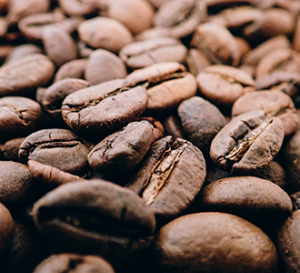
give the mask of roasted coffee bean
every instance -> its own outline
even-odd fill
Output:
[[[211,158],[215,164],[225,171],[230,171],[237,174],[255,174],[268,165],[274,158],[280,150],[284,137],[284,133],[281,121],[277,117],[267,118],[265,112],[261,110],[257,110],[240,115],[232,119],[229,123],[225,125],[212,141],[210,151]]]
[[[39,104],[35,101],[28,98],[22,97],[14,97],[10,96],[0,98],[0,117],[1,139],[8,140],[13,138],[25,136],[39,129],[40,124],[42,117],[42,110]]]
[[[158,12],[155,15],[153,22],[155,27],[160,28],[165,28],[169,32],[171,37],[177,38],[181,38],[185,37],[189,35],[194,31],[201,21],[205,20],[206,14],[206,4],[202,1],[188,0],[184,2],[177,0],[169,0],[171,1],[166,1],[160,5]]]
[[[50,6],[50,1],[48,0],[30,0],[26,1],[18,0],[10,0],[9,5],[9,11],[7,15],[10,24],[15,24],[19,22],[19,20],[29,15],[34,14],[40,13],[47,12]]]
[[[146,87],[149,98],[147,108],[150,112],[159,112],[172,109],[185,99],[189,98],[195,95],[197,90],[197,84],[194,76],[186,71],[186,68],[181,64],[174,62],[165,62],[163,63],[159,63],[134,71],[125,78],[133,85],[142,84]]]
[[[294,273],[299,272],[300,268],[300,254],[299,256],[300,250],[299,234],[300,216],[300,210],[295,210],[291,216],[291,217],[287,218],[285,222],[282,226],[279,232],[277,237],[278,243],[278,249],[281,256],[284,261],[285,267],[288,272]]]
[[[81,40],[85,42],[90,46],[94,48],[101,48],[109,50],[117,53],[121,48],[130,43],[133,42],[133,38],[129,30],[121,23],[114,19],[102,17],[96,17],[91,19],[90,19],[83,22],[79,25],[78,30],[79,36]]]
[[[14,228],[14,222],[12,217],[8,209],[1,203],[0,204],[0,244],[0,264],[2,269],[5,269],[7,265],[7,259],[9,256],[9,251],[12,243]]]
[[[86,67],[86,65],[88,61],[88,59],[77,59],[66,63],[59,68],[55,75],[54,82],[56,82],[67,78],[71,78],[84,79],[84,75]]]
[[[70,130],[62,129],[44,129],[35,132],[28,136],[26,138],[20,146],[19,153],[19,157],[23,163],[32,159],[41,163],[55,167],[61,170],[75,174],[85,174],[88,168],[87,156],[89,152],[89,148],[86,143]]]
[[[107,81],[120,78],[124,78],[127,76],[127,72],[126,67],[123,61],[118,57],[112,53],[106,50],[100,49],[93,51],[90,55],[86,65],[84,76],[86,80],[91,84],[89,85],[95,85]]]
[[[234,214],[254,223],[262,228],[272,222],[272,228],[274,228],[275,224],[280,225],[292,212],[292,203],[287,193],[278,186],[270,181],[256,177],[248,176],[240,176],[236,177],[222,178],[208,185],[201,191],[199,201],[199,208],[204,211],[216,211]]]
[[[300,144],[300,131],[298,130],[291,138],[284,147],[284,164],[286,168],[287,172],[288,180],[289,187],[290,187],[292,192],[299,191],[300,191],[300,179],[299,175],[300,167],[299,163],[300,149],[299,142]]]
[[[120,55],[121,59],[125,62],[127,66],[133,69],[137,69],[161,62],[177,62],[182,63],[185,59],[187,54],[187,50],[185,46],[181,44],[178,40],[171,38],[165,37],[160,38],[152,39],[142,41],[138,41],[127,45],[120,50]]]
[[[278,259],[276,249],[274,245],[267,235],[262,232],[258,227],[243,219],[230,214],[214,212],[207,212],[182,216],[172,221],[160,229],[157,235],[154,246],[154,260],[162,271],[160,272],[196,272],[221,272],[225,273],[264,272],[276,272],[278,265]]]
[[[102,256],[107,259],[115,265],[120,261],[128,259],[137,259],[142,256],[144,251],[149,247],[155,227],[155,220],[154,215],[144,202],[135,193],[128,189],[123,188],[115,184],[102,180],[92,180],[92,181],[68,183],[57,188],[47,194],[35,203],[33,210],[34,219],[45,240],[53,251],[61,253],[96,254]]]
[[[159,140],[153,144],[148,154],[141,163],[137,172],[128,183],[126,186],[141,196],[149,207],[154,212],[159,223],[174,218],[182,213],[192,202],[200,190],[204,182],[206,175],[206,164],[202,152],[188,141],[179,138],[173,142],[172,137],[168,136]]]
[[[232,107],[232,116],[236,116],[244,113],[260,109],[265,111],[267,117],[279,117],[282,123],[284,130],[286,136],[291,134],[295,132],[299,127],[299,121],[294,104],[291,97],[278,90],[270,91],[251,92],[243,95],[236,100]]]
[[[112,266],[105,260],[98,256],[84,256],[73,254],[59,254],[57,255],[53,255],[49,257],[37,266],[33,272],[34,273],[68,273],[72,272],[77,273],[114,273]]]
[[[113,172],[116,168],[120,172],[130,170],[136,166],[143,158],[149,150],[153,140],[153,131],[154,129],[150,122],[146,121],[142,121],[138,122],[131,122],[121,130],[110,135],[104,139],[92,149],[88,156],[88,160],[91,167],[95,170],[101,170],[107,172]]]
[[[198,75],[197,78],[198,85],[200,89],[201,94],[205,97],[210,101],[218,106],[231,106],[234,102],[236,100],[245,93],[255,91],[255,83],[251,76],[247,73],[239,69],[232,67],[221,65],[215,65],[204,68]]]
[[[62,116],[67,125],[76,132],[85,133],[93,132],[100,136],[106,135],[121,128],[130,122],[136,119],[146,110],[148,99],[147,90],[142,86],[130,87],[128,80],[117,79],[79,90],[67,96],[64,100],[62,106]]]
[[[204,52],[202,50],[191,48],[188,53],[186,60],[187,66],[188,66],[188,70],[195,76],[196,76],[206,67],[211,65],[211,63]]]
[[[47,26],[42,32],[42,40],[45,51],[47,55],[57,67],[59,67],[64,64],[68,62],[77,58],[77,50],[76,45],[70,34],[65,31],[57,26]]]
[[[266,75],[270,74],[276,71],[292,72],[299,73],[300,73],[300,64],[299,66],[300,60],[300,54],[297,52],[291,49],[287,48],[273,50],[262,58],[257,65],[256,71],[255,75],[257,80],[261,78]]]
[[[5,61],[6,63],[14,61],[19,60],[19,59],[31,54],[42,53],[42,49],[39,47],[33,44],[23,44],[25,45],[20,45],[14,48],[12,52],[8,55]]]
[[[97,10],[96,0],[83,0],[79,1],[75,0],[58,0],[60,6],[64,13],[70,16],[87,15],[89,15],[96,12]]]
[[[34,160],[30,160],[27,162],[28,168],[29,170],[32,175],[38,182],[43,184],[48,189],[52,189],[62,184],[79,181],[85,181],[85,179],[81,177],[62,171],[60,169],[47,165],[38,162]]]
[[[189,99],[184,101],[179,105],[178,110],[178,115],[181,121],[182,127],[188,139],[196,146],[206,155],[208,155],[211,142],[215,136],[221,129],[226,123],[225,117],[222,114],[214,105],[200,97],[193,97]]]
[[[61,109],[63,100],[70,94],[78,90],[88,87],[89,83],[86,81],[79,79],[67,78],[62,80],[58,81],[50,86],[44,91],[40,102],[42,105],[44,110],[45,110],[50,114],[52,118],[58,121],[62,120],[62,118]]]
[[[53,25],[59,22],[62,22],[66,17],[61,13],[40,13],[42,14],[37,13],[39,14],[34,14],[26,17],[19,21],[18,26],[18,27],[22,33],[22,34],[26,36],[28,40],[33,41],[41,41],[42,35],[43,30],[50,25]]]
[[[181,138],[186,139],[183,128],[182,129],[181,121],[178,116],[172,115],[167,118],[164,123],[164,128],[166,132],[167,135],[171,135],[172,136],[174,140],[178,138]]]
[[[214,23],[205,23],[199,25],[196,30],[193,38],[195,43],[198,48],[202,50],[213,64],[221,64],[228,65],[237,66],[239,61],[240,55],[237,42],[234,37],[226,28]]]
[[[18,156],[19,148],[22,142],[24,141],[25,137],[20,137],[22,138],[15,138],[8,141],[3,144],[1,148],[1,152],[4,157],[6,160],[19,162],[20,160]]]
[[[33,54],[2,66],[0,69],[0,95],[3,96],[21,95],[26,96],[35,90],[38,86],[42,86],[46,85],[54,74],[54,66],[48,57],[41,54]]]
[[[126,26],[131,32],[131,33],[135,35],[151,27],[153,19],[154,14],[154,10],[152,6],[145,0],[116,0],[112,1],[102,0],[97,0],[97,6],[100,10],[100,14],[104,16],[112,18],[117,20]]]
[[[293,206],[293,210],[297,210],[300,209],[300,192],[297,192],[291,195],[290,196],[290,197],[292,201]]]

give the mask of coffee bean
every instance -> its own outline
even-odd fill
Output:
[[[278,259],[275,246],[269,238],[257,227],[245,220],[233,215],[229,214],[214,212],[207,212],[187,215],[177,218],[160,229],[156,238],[154,246],[154,259],[163,272],[241,272],[276,272],[278,264]]]
[[[281,121],[276,117],[268,119],[263,110],[257,110],[240,115],[232,119],[229,123],[225,125],[212,141],[210,150],[210,154],[212,161],[225,171],[230,171],[237,174],[254,174],[266,167],[274,158],[280,149],[284,138],[284,133]]]
[[[36,267],[33,273],[55,273],[59,271],[62,272],[69,272],[73,271],[75,273],[115,273],[111,265],[99,256],[84,256],[73,254],[59,254],[57,255],[53,255],[49,257]]]

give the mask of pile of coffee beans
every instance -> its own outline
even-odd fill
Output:
[[[300,109],[300,49],[300,0],[0,0],[0,271],[4,273],[256,273],[300,273]]]

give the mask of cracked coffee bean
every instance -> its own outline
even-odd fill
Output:
[[[269,119],[263,110],[258,110],[242,114],[232,119],[229,123],[225,125],[212,141],[210,151],[210,156],[214,163],[224,170],[236,174],[255,174],[260,171],[271,162],[280,150],[284,136],[283,126],[279,118],[275,117]]]
[[[159,223],[172,219],[184,212],[193,201],[203,185],[206,175],[206,164],[202,152],[195,146],[188,141],[178,138],[173,142],[171,135],[159,140],[153,144],[148,154],[141,163],[137,172],[130,180],[126,186],[141,196],[148,206],[154,212]]]

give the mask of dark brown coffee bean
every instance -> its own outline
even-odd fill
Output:
[[[61,109],[63,100],[70,94],[78,90],[88,87],[89,83],[86,81],[79,79],[67,78],[60,81],[58,81],[47,88],[43,93],[41,101],[44,110],[45,110],[50,114],[53,119],[58,120],[62,120]]]
[[[186,139],[184,131],[182,127],[180,118],[178,116],[172,115],[167,118],[164,123],[164,128],[166,132],[166,135],[171,135],[175,141],[177,138],[181,138]]]
[[[14,222],[12,217],[8,209],[1,203],[0,204],[0,264],[2,269],[5,269],[7,265],[7,258],[9,257],[9,253],[12,242],[14,229]]]
[[[133,42],[133,37],[129,30],[121,23],[114,19],[102,17],[97,17],[90,19],[83,22],[79,25],[78,30],[79,36],[81,40],[85,42],[90,46],[94,48],[102,48],[117,53],[121,48],[130,43]]]
[[[239,58],[240,54],[238,51],[238,46],[237,42],[234,37],[226,28],[216,24],[212,23],[205,23],[199,25],[196,30],[193,38],[195,43],[199,49],[203,50],[203,51],[213,64],[220,64],[236,66],[238,65]]]
[[[33,195],[35,194],[33,188],[35,185],[33,178],[27,166],[23,164],[15,162],[9,161],[0,161],[1,178],[0,181],[0,202],[6,206],[10,209],[20,209],[25,205],[32,201],[35,196]]]
[[[299,174],[300,168],[299,162],[300,150],[300,131],[298,130],[291,138],[284,147],[284,163],[288,177],[289,185],[293,192],[298,191],[300,191],[300,178]]]
[[[28,136],[20,146],[19,153],[19,157],[21,161],[26,162],[31,159],[39,162],[43,164],[52,166],[64,171],[76,174],[85,174],[88,167],[87,156],[89,152],[89,147],[75,134],[72,131],[64,129],[46,129],[37,131]]]
[[[36,267],[33,273],[72,273],[70,272],[79,273],[113,273],[115,272],[110,264],[99,256],[84,256],[73,254],[60,254],[56,255],[53,255],[49,257]]]
[[[39,104],[35,101],[28,98],[22,97],[2,97],[0,100],[0,119],[1,139],[8,140],[13,138],[25,136],[33,132],[39,128],[42,117],[42,110]]]
[[[76,45],[70,34],[65,31],[57,26],[49,26],[44,28],[42,32],[42,40],[44,47],[44,49],[47,55],[57,67],[59,67],[64,64],[68,62],[77,58],[77,50]]]
[[[19,162],[20,160],[18,156],[19,148],[22,142],[24,141],[25,137],[20,137],[22,138],[15,138],[8,141],[4,143],[2,147],[1,146],[1,151],[3,155],[6,160]]]
[[[185,99],[187,99],[195,95],[197,90],[197,84],[194,76],[186,71],[186,68],[181,64],[174,62],[164,62],[148,66],[142,69],[136,70],[127,76],[126,79],[133,85],[142,84],[146,87],[149,98],[147,107],[149,111],[156,112],[172,109]]]
[[[151,27],[153,19],[154,14],[154,10],[152,6],[145,0],[113,0],[115,1],[98,0],[97,3],[99,9],[100,7],[100,14],[106,17],[109,17],[119,21],[127,27],[131,32],[131,33],[135,35]]]
[[[128,189],[123,188],[115,184],[102,180],[92,180],[92,181],[68,183],[57,188],[47,194],[35,203],[33,210],[34,219],[43,236],[53,251],[61,253],[96,254],[102,256],[115,264],[119,261],[128,259],[129,257],[137,259],[142,254],[143,248],[147,248],[147,242],[151,242],[151,237],[155,228],[155,220],[154,215],[144,202],[135,193]]]
[[[290,197],[292,201],[293,206],[293,210],[299,210],[300,208],[300,193],[299,191],[291,195],[290,196]]]
[[[236,116],[244,113],[260,109],[265,111],[265,112],[268,117],[272,117],[274,116],[280,118],[283,126],[285,135],[289,135],[295,132],[299,127],[299,121],[294,104],[291,98],[287,95],[280,91],[275,90],[273,91],[269,91],[251,92],[243,95],[236,100],[232,107],[232,116]]]
[[[87,62],[85,71],[84,76],[86,80],[91,84],[89,85],[95,85],[103,82],[112,80],[120,78],[124,78],[127,76],[127,72],[126,67],[123,61],[118,57],[114,54],[106,50],[98,49],[91,53]]]
[[[201,272],[243,273],[246,272],[250,273],[263,272],[267,273],[276,272],[278,264],[278,259],[276,249],[271,240],[257,227],[245,220],[236,216],[228,214],[215,212],[207,212],[187,215],[177,218],[160,229],[156,238],[154,246],[154,259],[163,272],[188,272],[192,273]]]
[[[49,251],[39,233],[36,227],[27,219],[24,220],[22,217],[14,217],[14,225],[15,227],[12,240],[12,245],[10,249],[10,253],[9,257],[6,261],[8,268],[7,273],[21,272],[26,273],[31,273],[38,264],[49,255]]]
[[[47,189],[52,189],[60,185],[71,182],[81,181],[85,181],[85,179],[81,177],[62,171],[60,169],[47,165],[38,162],[34,160],[30,160],[27,162],[28,168],[34,178],[38,181],[45,185]]]
[[[103,83],[77,91],[67,96],[63,102],[62,107],[62,116],[67,125],[76,132],[84,133],[93,132],[101,136],[117,130],[139,117],[145,110],[147,106],[148,97],[146,89],[141,86],[130,88],[127,80],[118,79]]]
[[[150,148],[153,140],[153,127],[149,121],[140,121],[138,122],[132,122],[120,130],[110,135],[104,139],[92,149],[88,156],[88,160],[91,167],[95,170],[100,170],[108,172],[114,172],[117,168],[119,172],[131,170],[133,168],[142,160]]]
[[[177,111],[184,131],[188,139],[204,153],[204,155],[208,155],[211,142],[215,136],[221,129],[226,123],[225,117],[222,114],[214,105],[207,101],[199,97],[193,97],[189,99],[182,102],[179,106]]]
[[[188,208],[200,190],[204,182],[206,175],[206,164],[202,152],[188,141],[179,138],[173,142],[172,137],[168,136],[159,140],[153,144],[148,154],[141,163],[139,169],[126,186],[136,192],[144,199],[146,203],[155,214],[158,221],[164,222],[173,218],[181,214],[184,210]]]
[[[15,47],[12,52],[8,55],[5,61],[6,63],[14,61],[19,60],[19,59],[31,54],[42,53],[42,49],[39,47],[33,44],[23,44],[25,45],[20,45]]]
[[[68,78],[84,79],[84,74],[86,67],[86,66],[88,59],[77,59],[66,63],[59,68],[55,75],[54,82],[55,82]]]
[[[0,69],[0,95],[3,96],[21,95],[26,96],[32,92],[35,91],[38,86],[43,86],[47,84],[52,77],[54,73],[54,66],[48,57],[41,54],[33,54],[2,66]]]
[[[165,134],[165,132],[163,124],[159,121],[152,117],[142,116],[144,117],[140,117],[140,120],[145,120],[149,122],[153,125],[153,142],[154,142],[162,138]]]
[[[212,141],[210,151],[211,160],[222,169],[226,171],[230,171],[237,174],[255,174],[269,164],[274,158],[280,150],[284,137],[284,133],[281,121],[276,117],[268,119],[263,110],[258,110],[239,115],[232,119],[229,123],[225,125]]]
[[[278,186],[270,181],[256,177],[250,176],[231,177],[220,179],[210,184],[201,190],[199,208],[205,211],[216,211],[234,214],[254,223],[262,228],[272,222],[272,228],[274,228],[275,224],[280,225],[292,212],[292,203],[287,193]]]
[[[281,256],[284,262],[287,272],[295,273],[299,272],[300,268],[300,244],[299,240],[300,220],[300,210],[298,210],[293,212],[292,216],[286,219],[285,223],[282,226],[279,232],[277,237],[278,243],[278,249]]]
[[[138,41],[127,45],[120,50],[120,55],[121,59],[125,62],[127,66],[133,69],[137,69],[161,62],[177,62],[182,63],[185,59],[187,54],[187,50],[185,46],[181,44],[178,40],[171,38],[165,37],[160,38],[152,39],[142,41]]]
[[[213,103],[219,106],[231,106],[234,102],[236,100],[245,93],[255,91],[255,83],[251,76],[247,73],[239,69],[233,67],[222,65],[215,65],[204,68],[199,74],[197,78],[198,85],[203,96]]]

